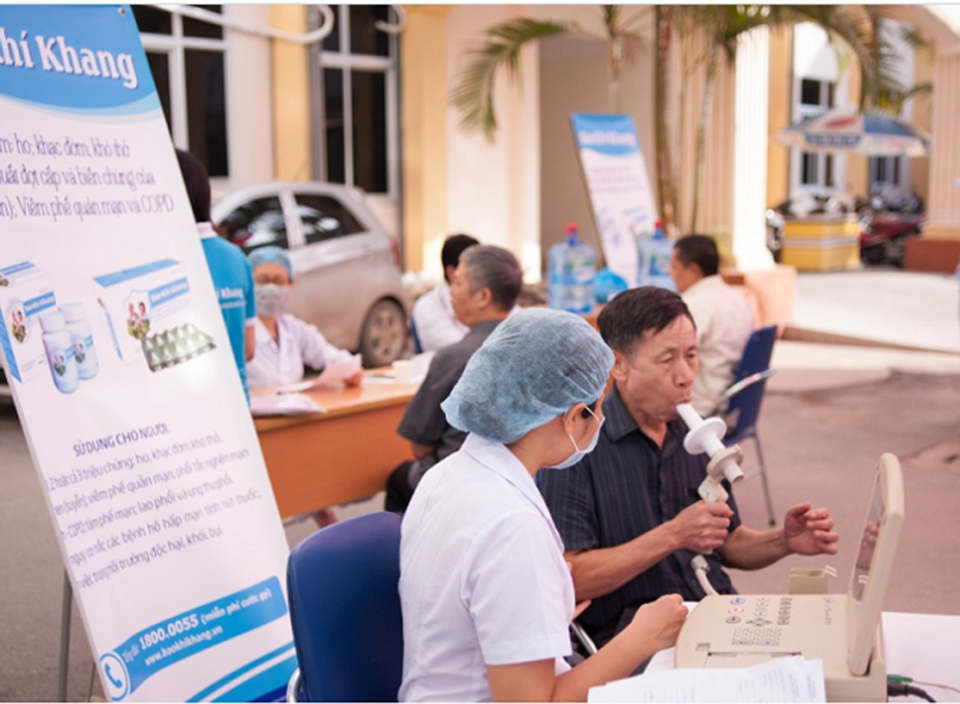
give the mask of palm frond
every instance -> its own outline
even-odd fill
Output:
[[[482,130],[489,141],[497,129],[494,101],[495,80],[501,68],[505,69],[515,81],[519,81],[520,75],[519,67],[520,53],[523,47],[534,41],[553,36],[565,34],[585,34],[577,23],[542,21],[525,18],[517,18],[494,26],[485,31],[483,41],[467,51],[467,64],[452,95],[452,102],[459,112],[461,129],[468,131]]]

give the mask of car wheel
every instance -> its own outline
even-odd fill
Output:
[[[388,365],[400,356],[403,350],[407,331],[406,316],[402,307],[393,300],[384,299],[377,302],[368,312],[362,329],[360,349],[364,366],[368,368]]]

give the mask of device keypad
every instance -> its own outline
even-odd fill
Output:
[[[789,626],[791,617],[792,597],[784,596],[778,598],[758,597],[753,601],[753,609],[748,612],[747,600],[742,597],[731,597],[726,622],[735,626],[732,636],[732,645],[765,646],[779,646],[781,636],[781,626]]]

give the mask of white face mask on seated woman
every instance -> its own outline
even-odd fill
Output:
[[[605,418],[601,419],[587,406],[586,411],[597,420],[598,425],[597,429],[592,438],[584,449],[580,449],[572,435],[568,432],[567,435],[573,445],[575,451],[567,458],[559,463],[547,466],[546,468],[553,469],[566,469],[576,464],[596,448],[599,438],[600,432],[605,421]]]
[[[261,315],[267,317],[275,317],[281,315],[288,307],[291,295],[291,287],[270,283],[265,284],[255,284],[255,295],[257,311]]]

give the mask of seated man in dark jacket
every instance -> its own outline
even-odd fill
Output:
[[[414,460],[404,463],[392,473],[387,483],[386,510],[402,513],[406,509],[417,483],[428,469],[460,448],[465,435],[448,424],[440,407],[460,378],[470,358],[501,321],[505,319],[513,308],[522,286],[522,271],[517,259],[508,251],[497,246],[475,245],[463,251],[450,283],[451,302],[457,318],[470,329],[463,339],[438,350],[431,362],[427,375],[417,393],[411,401],[398,428],[398,433],[411,442]]]

